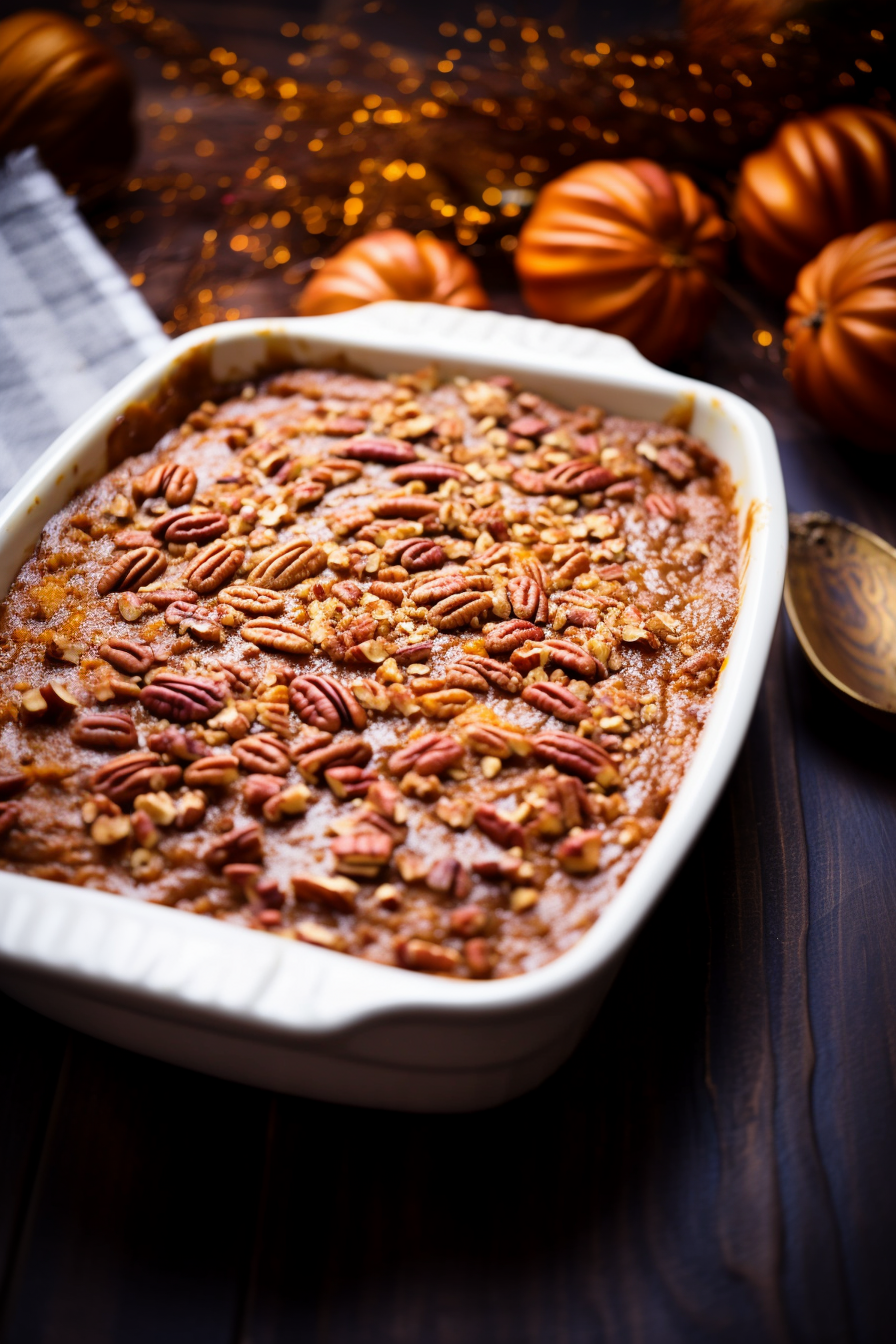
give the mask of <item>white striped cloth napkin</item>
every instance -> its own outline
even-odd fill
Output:
[[[146,302],[80,218],[74,203],[40,163],[34,149],[10,156],[0,170],[0,498],[56,436],[147,356],[166,344],[168,339]]]

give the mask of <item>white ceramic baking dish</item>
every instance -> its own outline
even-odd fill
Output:
[[[59,438],[0,505],[0,592],[5,593],[45,522],[85,483],[104,473],[108,431],[124,406],[151,396],[184,353],[208,346],[216,378],[253,377],[275,347],[301,364],[342,362],[377,375],[414,370],[434,360],[446,375],[512,373],[526,386],[572,406],[590,401],[629,416],[662,419],[675,404],[693,401],[692,427],[733,470],[744,539],[740,610],[712,710],[686,777],[652,843],[608,908],[575,947],[544,968],[520,977],[493,982],[462,982],[385,967],[310,946],[90,890],[0,873],[0,986],[22,1002],[88,1033],[154,1056],[247,1083],[329,1100],[410,1110],[463,1111],[497,1104],[538,1084],[567,1057],[593,1018],[632,940],[701,829],[735,762],[759,690],[781,599],[787,540],[785,497],[774,437],[767,419],[735,395],[652,366],[626,341],[603,333],[487,312],[469,312],[431,305],[388,303],[325,318],[239,321],[190,332],[139,367]]]

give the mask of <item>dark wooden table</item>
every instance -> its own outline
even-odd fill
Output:
[[[425,1117],[351,1109],[268,1094],[192,1074],[98,1043],[0,998],[0,1344],[628,1344],[715,1341],[882,1344],[896,1337],[894,1252],[896,1248],[896,788],[894,741],[847,712],[810,677],[783,617],[748,741],[712,821],[639,939],[593,1028],[567,1065],[537,1091],[497,1110],[472,1116]],[[690,372],[741,393],[771,417],[779,438],[791,508],[825,508],[856,520],[896,543],[896,476],[892,464],[833,441],[796,409],[778,365],[751,340],[752,324],[731,304],[724,306]],[[496,307],[519,308],[505,274],[491,274]],[[772,305],[758,314],[771,330],[782,316]]]

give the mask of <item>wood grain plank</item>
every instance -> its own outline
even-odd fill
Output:
[[[264,1148],[266,1095],[166,1066],[76,1035],[68,1083],[48,1153],[39,1200],[30,1224],[2,1344],[202,1344],[231,1344],[248,1257]]]

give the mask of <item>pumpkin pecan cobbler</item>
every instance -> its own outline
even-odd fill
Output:
[[[381,381],[328,370],[298,369],[202,405],[147,453],[129,459],[84,491],[49,523],[0,611],[0,868],[140,898],[406,968],[460,977],[511,976],[555,958],[591,925],[653,836],[694,750],[736,613],[738,542],[729,476],[703,444],[678,428],[606,414],[595,405],[568,410],[501,377],[439,382],[431,370]]]

